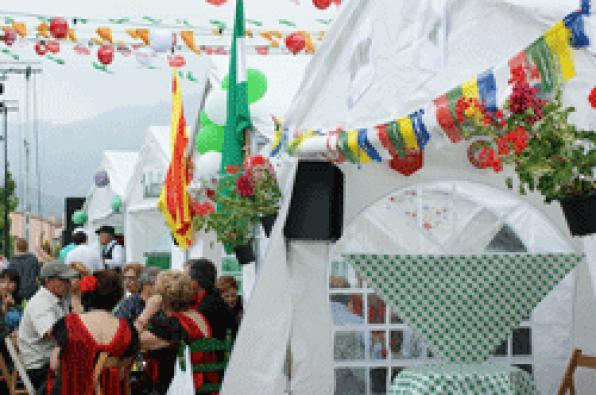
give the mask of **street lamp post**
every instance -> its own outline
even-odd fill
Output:
[[[4,152],[4,192],[3,196],[4,212],[4,253],[5,259],[8,259],[10,254],[10,238],[9,215],[9,202],[8,181],[9,177],[8,154],[8,111],[18,111],[18,106],[16,101],[8,100],[0,101],[0,110],[3,116],[3,137],[2,135]]]

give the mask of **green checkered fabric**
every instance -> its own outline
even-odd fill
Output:
[[[366,279],[369,283],[398,313],[404,322],[415,328],[424,336],[434,353],[452,362],[483,362],[524,318],[528,317],[536,306],[583,258],[579,254],[547,254],[539,255],[517,254],[501,254],[496,255],[461,256],[433,256],[411,255],[396,256],[380,255],[346,255],[347,259]]]
[[[529,374],[517,368],[511,366],[487,364],[480,365],[476,364],[472,365],[442,364],[444,365],[425,365],[409,368],[401,372],[394,381],[388,395],[437,395],[441,394],[450,395],[529,395],[536,394],[535,386]]]

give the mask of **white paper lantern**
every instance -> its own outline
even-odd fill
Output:
[[[220,152],[210,151],[200,156],[196,164],[194,173],[196,177],[200,180],[206,180],[218,175],[220,170],[221,165],[222,155]]]
[[[138,64],[142,67],[152,67],[154,64],[156,58],[155,53],[151,48],[143,47],[135,51],[135,57]]]
[[[207,116],[212,122],[221,126],[225,125],[227,114],[227,92],[220,90],[216,90],[209,95],[206,101],[204,110]]]
[[[163,29],[151,29],[149,39],[150,37],[150,45],[153,50],[160,53],[171,51],[175,43],[175,37],[173,33],[169,30]]]

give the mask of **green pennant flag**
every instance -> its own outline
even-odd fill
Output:
[[[236,13],[234,27],[234,32],[231,44],[231,55],[229,69],[229,87],[227,93],[227,116],[224,135],[224,144],[222,156],[221,172],[224,173],[227,165],[241,165],[243,160],[245,139],[245,130],[252,127],[248,101],[248,91],[247,76],[244,45],[245,27],[243,4],[243,0],[237,0],[236,5]]]

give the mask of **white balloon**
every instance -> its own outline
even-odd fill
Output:
[[[151,48],[143,47],[135,51],[135,57],[139,65],[143,67],[152,67],[156,58],[155,53]]]
[[[222,155],[220,152],[213,151],[209,151],[201,155],[197,161],[194,173],[199,180],[204,179],[209,179],[215,176],[219,173],[221,165]]]
[[[271,141],[273,140],[275,125],[272,116],[271,112],[268,107],[260,102],[258,102],[250,106],[250,111],[253,124],[256,131],[266,138]]]
[[[209,95],[206,101],[204,110],[208,118],[214,123],[222,126],[226,123],[227,111],[227,92],[220,90],[216,90]]]
[[[172,32],[168,30],[164,29],[151,29],[149,39],[150,37],[150,44],[151,48],[157,52],[166,52],[171,50],[174,44],[174,37]]]

